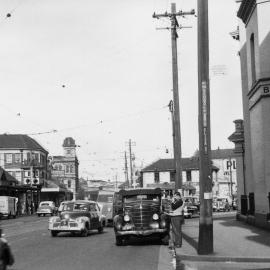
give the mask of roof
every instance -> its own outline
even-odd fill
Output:
[[[175,171],[175,166],[174,159],[161,159],[157,161],[142,169],[142,172],[164,171]],[[199,161],[198,157],[193,157],[191,158],[182,158],[181,160],[182,170],[186,171],[187,170],[199,170]],[[216,166],[212,165],[212,170],[218,170],[218,168]]]
[[[63,147],[76,147],[75,141],[72,137],[68,137],[66,138],[65,138],[63,143]]]
[[[155,189],[147,188],[141,188],[139,189],[135,189],[123,190],[123,189],[119,191],[119,194],[123,196],[142,195],[145,194],[149,194],[160,195],[162,192],[160,188],[153,188]]]
[[[19,149],[26,150],[24,149],[33,150],[39,150],[48,153],[37,141],[27,135],[17,134],[0,134],[0,149]]]
[[[16,183],[17,185],[18,181],[19,180],[15,180],[17,179],[15,178],[1,167],[0,168],[0,181],[3,181],[11,183]]]
[[[217,148],[219,149],[213,150],[211,152],[211,158],[214,159],[224,159],[235,156],[237,155],[234,153],[234,149],[221,149]]]

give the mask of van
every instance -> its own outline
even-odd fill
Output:
[[[0,217],[5,217],[9,218],[11,217],[16,218],[16,214],[17,210],[16,203],[18,199],[16,197],[4,196],[0,196]]]

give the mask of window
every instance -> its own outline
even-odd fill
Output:
[[[71,180],[68,180],[68,188],[71,188]]]
[[[71,164],[70,169],[70,173],[73,173],[74,172],[73,167]]]
[[[70,170],[69,165],[66,165],[66,171],[68,174]]]
[[[256,80],[256,70],[255,53],[255,46],[254,33],[253,33],[250,38],[250,55],[251,71],[251,76],[252,82],[253,84]]]
[[[5,158],[6,163],[11,164],[12,162],[12,154],[7,154],[6,153]]]
[[[154,175],[154,181],[155,183],[159,183],[159,172],[155,172]]]
[[[187,181],[191,181],[191,171],[189,170],[187,171],[186,172],[186,179]]]
[[[20,163],[21,161],[21,154],[18,153],[14,155],[14,159],[15,163]]]
[[[175,182],[175,172],[170,172],[170,182]]]

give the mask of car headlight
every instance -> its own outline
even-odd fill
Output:
[[[65,214],[64,217],[64,219],[69,219],[69,215],[67,214]]]
[[[153,218],[152,216],[153,220],[158,220],[159,218],[158,214],[154,213],[156,214],[153,214]]]
[[[130,219],[129,215],[125,215],[124,218],[125,223],[126,222],[130,221]]]

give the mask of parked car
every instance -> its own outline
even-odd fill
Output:
[[[118,206],[121,205],[123,209],[118,209],[117,213],[114,218],[114,229],[115,233],[116,245],[122,245],[124,241],[128,240],[130,236],[137,236],[142,237],[150,235],[158,235],[164,244],[168,244],[169,232],[169,217],[163,211],[161,196],[162,196],[162,192],[160,188],[152,189],[140,189],[120,190],[118,198],[121,200],[121,204],[116,202]]]
[[[184,208],[183,206],[184,212],[184,217],[191,218],[199,214],[199,209],[200,209],[198,197],[192,196],[186,196],[183,198]]]
[[[81,236],[87,236],[91,230],[98,230],[99,233],[103,232],[103,228],[105,225],[105,217],[101,213],[100,209],[97,203],[98,202],[90,201],[79,200],[74,202],[72,210],[68,210],[69,205],[67,203],[64,207],[63,210],[59,216],[51,217],[49,220],[49,229],[53,238],[58,234],[62,232],[66,232],[77,233],[81,234]]]
[[[227,198],[215,198],[217,199],[213,200],[213,211],[230,211],[230,206]]]
[[[52,216],[57,213],[57,209],[54,202],[52,201],[44,201],[40,202],[39,206],[36,213],[37,213],[38,216],[44,215],[43,216],[47,215],[51,215]]]
[[[60,203],[60,205],[57,210],[58,215],[62,214],[61,213],[61,212],[66,211],[71,211],[73,209],[74,201],[64,201]]]

